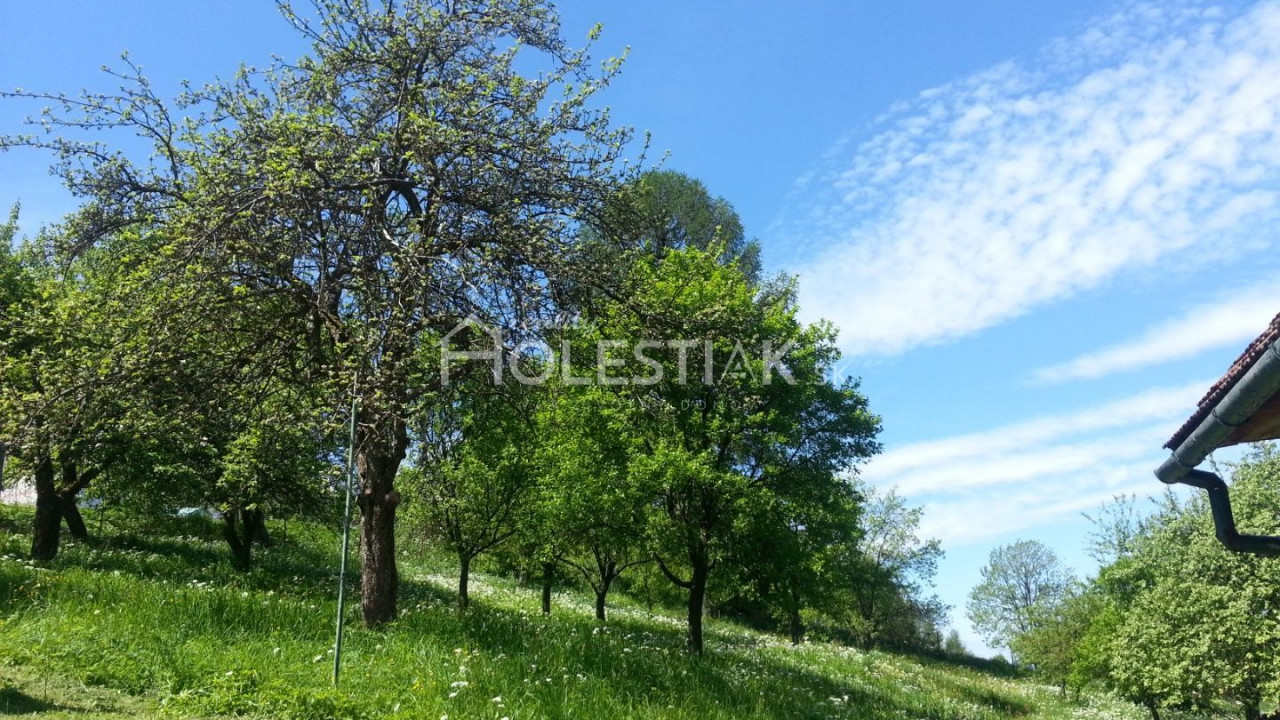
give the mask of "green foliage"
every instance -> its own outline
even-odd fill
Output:
[[[1036,614],[1048,611],[1059,603],[1070,586],[1071,576],[1051,550],[1040,542],[1032,540],[1022,540],[993,550],[987,564],[981,570],[982,581],[970,591],[966,613],[976,629],[990,644],[1009,646],[1015,637],[1036,628]]]
[[[536,413],[538,397],[531,387],[518,384],[482,387],[474,378],[471,383],[457,383],[436,398],[434,413],[424,414],[419,424],[416,462],[402,473],[408,499],[410,525],[451,550],[460,561],[460,601],[467,605],[466,583],[471,560],[509,540],[526,521],[535,490],[534,466],[529,455],[535,436],[528,419]]]
[[[1119,495],[1114,497],[1111,503],[1104,503],[1096,517],[1085,514],[1093,527],[1088,539],[1088,552],[1090,556],[1104,566],[1112,563],[1133,553],[1145,530],[1144,519],[1138,511],[1136,495]]]
[[[597,595],[599,619],[604,619],[604,604],[611,587],[627,570],[650,561],[651,551],[644,535],[646,507],[653,499],[648,487],[633,474],[633,459],[644,451],[641,436],[635,432],[627,399],[603,385],[565,386],[552,385],[547,400],[536,417],[538,483],[533,517],[527,530],[527,544],[539,562],[559,562],[580,575]]]
[[[860,520],[861,536],[856,542],[831,546],[828,596],[817,607],[837,636],[846,633],[862,647],[936,649],[941,641],[938,630],[947,610],[936,597],[926,595],[943,554],[938,540],[919,537],[922,509],[910,507],[894,490],[883,492],[869,486],[858,488],[865,500]]]
[[[1030,628],[1014,636],[1010,642],[1010,648],[1019,661],[1035,667],[1036,674],[1066,691],[1067,687],[1081,688],[1095,673],[1089,669],[1089,663],[1094,662],[1093,647],[1084,641],[1104,606],[1104,599],[1095,593],[1087,592],[1083,586],[1073,583],[1057,601],[1038,604],[1033,608]]]
[[[1280,687],[1274,659],[1280,655],[1280,628],[1273,609],[1280,603],[1280,568],[1266,558],[1226,551],[1214,536],[1206,502],[1199,498],[1168,506],[1154,519],[1133,556],[1129,576],[1140,574],[1138,587],[1127,604],[1113,636],[1110,656],[1114,681],[1127,695],[1154,699],[1163,706],[1207,708],[1226,698],[1250,712],[1256,712],[1260,704],[1274,702]],[[1245,532],[1268,534],[1280,533],[1280,459],[1272,448],[1263,446],[1233,469],[1232,501],[1238,523]]]
[[[1280,628],[1273,609],[1280,603],[1280,568],[1268,558],[1230,552],[1216,540],[1206,498],[1198,494],[1184,500],[1167,493],[1149,514],[1139,513],[1131,498],[1119,497],[1096,518],[1090,549],[1104,564],[1096,578],[1051,602],[1036,603],[1025,627],[1014,633],[1011,645],[1022,661],[1032,663],[1043,677],[1067,689],[1099,685],[1148,709],[1153,719],[1168,711],[1217,714],[1232,706],[1251,719],[1275,704],[1280,695],[1280,678],[1274,658],[1280,657]],[[1257,446],[1242,462],[1232,466],[1232,501],[1236,518],[1244,532],[1275,535],[1280,529],[1280,458],[1271,446]]]
[[[617,389],[639,449],[630,464],[629,476],[649,498],[645,533],[659,567],[672,582],[689,590],[691,646],[700,649],[697,627],[710,573],[718,565],[743,558],[742,549],[762,547],[759,537],[784,538],[789,531],[840,507],[857,510],[840,475],[876,451],[879,425],[853,380],[835,385],[826,376],[838,358],[834,329],[825,323],[805,327],[795,317],[794,284],[781,282],[759,288],[749,283],[735,263],[723,264],[717,250],[704,251],[691,248],[668,251],[659,261],[642,257],[629,269],[622,301],[603,306],[595,323],[600,336],[635,346],[652,340],[643,357],[619,358],[615,376],[638,379]],[[808,560],[793,553],[796,572],[779,574],[783,585],[807,584],[813,573],[799,571]],[[766,357],[769,348],[789,348],[780,370]],[[783,590],[783,597],[798,597],[799,586]]]
[[[57,170],[86,204],[66,245],[74,256],[125,231],[158,231],[155,278],[220,302],[202,307],[227,311],[220,328],[235,328],[252,351],[245,358],[213,347],[222,368],[254,369],[249,386],[286,381],[302,387],[353,387],[361,414],[355,451],[359,460],[365,621],[373,625],[395,618],[395,476],[409,448],[413,409],[439,389],[439,377],[421,362],[423,349],[469,315],[516,331],[548,310],[556,288],[571,276],[593,282],[601,269],[584,264],[565,267],[579,224],[613,194],[617,172],[612,168],[631,132],[614,129],[594,98],[619,70],[620,60],[595,61],[560,38],[558,18],[548,3],[517,0],[456,5],[419,0],[388,4],[320,0],[306,13],[280,2],[283,17],[312,44],[308,56],[187,90],[176,104],[163,101],[131,62],[117,94],[39,95],[52,106],[42,117],[48,137],[5,138],[5,144],[48,148],[58,156]],[[220,474],[191,459],[201,455],[221,457],[239,433],[223,433],[219,444],[185,413],[188,433],[171,464],[202,488]],[[80,129],[126,127],[152,145],[153,155],[135,160],[78,136]],[[193,347],[181,343],[164,351],[171,358]],[[263,316],[245,309],[270,308]]]
[[[641,175],[623,187],[606,206],[601,218],[589,228],[587,251],[603,253],[603,257],[618,259],[616,253],[645,255],[659,261],[673,250],[692,249],[716,253],[722,264],[736,264],[744,276],[752,283],[760,281],[760,242],[748,239],[740,218],[727,199],[711,196],[702,182],[685,174],[670,170],[652,170]]]

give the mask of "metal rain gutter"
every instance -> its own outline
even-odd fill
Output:
[[[1207,491],[1217,536],[1220,542],[1230,550],[1270,556],[1280,556],[1280,536],[1241,535],[1237,532],[1231,508],[1227,483],[1216,474],[1195,468],[1225,441],[1234,429],[1246,423],[1264,403],[1280,391],[1280,340],[1272,344],[1188,437],[1184,439],[1155,473],[1159,480],[1168,484],[1183,483]]]

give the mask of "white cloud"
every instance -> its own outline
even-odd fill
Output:
[[[897,479],[921,470],[963,462],[980,461],[1014,451],[1043,446],[1068,438],[1149,425],[1154,422],[1174,420],[1179,422],[1193,412],[1197,402],[1213,380],[1203,379],[1178,386],[1150,389],[1126,398],[1075,412],[1034,418],[991,430],[955,436],[946,439],[920,442],[890,449],[871,461],[862,475],[875,484],[890,484]],[[1170,435],[1177,426],[1168,428]]]
[[[944,547],[953,548],[1049,525],[1080,514],[1093,512],[1118,495],[1133,493],[1142,496],[1152,495],[1162,490],[1151,472],[1152,466],[1139,462],[1103,467],[1085,478],[1063,477],[1046,479],[1034,485],[992,495],[973,495],[951,501],[930,500],[923,503],[924,514],[921,526],[921,536],[941,538]],[[1083,484],[1075,481],[1086,480]]]
[[[895,447],[870,462],[862,477],[880,488],[896,487],[904,495],[925,508],[922,533],[941,539],[947,548],[1045,525],[1094,508],[1116,494],[1133,491],[1149,495],[1162,489],[1152,472],[1167,453],[1159,448],[1167,437],[1191,412],[1210,380],[1203,380],[1179,386],[1152,389],[1126,398],[1071,413],[1040,417],[981,432]]]
[[[895,354],[916,346],[953,339],[1024,314],[1035,307],[1174,257],[1203,259],[1257,247],[1257,231],[1280,207],[1280,2],[1267,2],[1230,14],[1222,10],[1137,4],[1096,23],[1081,35],[1049,46],[1033,68],[1009,63],[921,95],[878,121],[876,134],[863,142],[843,141],[829,155],[827,168],[808,177],[787,211],[769,230],[776,246],[802,250],[800,305],[808,316],[829,318],[842,328],[841,345],[850,354]]]
[[[1136,431],[1128,430],[1113,436],[1006,451],[916,470],[895,479],[895,485],[905,494],[943,493],[954,494],[976,489],[1032,483],[1039,485],[1057,478],[1095,471],[1099,468],[1150,456],[1168,437],[1177,422],[1154,424]],[[1080,483],[1073,481],[1069,485],[1075,486]]]
[[[1096,378],[1155,365],[1173,360],[1191,357],[1204,351],[1225,346],[1242,347],[1264,330],[1280,308],[1280,283],[1271,281],[1214,303],[1196,306],[1181,316],[1155,326],[1133,339],[1033,372],[1033,379],[1047,383]]]

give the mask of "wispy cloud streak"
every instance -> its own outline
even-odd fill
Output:
[[[1031,376],[1043,384],[1097,378],[1156,365],[1174,360],[1191,357],[1205,351],[1223,347],[1242,347],[1260,333],[1280,310],[1280,283],[1273,280],[1215,302],[1196,306],[1182,315],[1151,328],[1132,339],[1058,364],[1036,370]]]
[[[969,334],[1021,315],[1038,306],[1175,257],[1199,262],[1256,248],[1264,221],[1276,216],[1280,170],[1280,3],[1268,2],[1233,11],[1189,5],[1136,4],[1045,50],[1033,65],[1006,64],[923,94],[886,114],[868,140],[846,142],[829,152],[828,166],[800,181],[790,207],[769,231],[778,247],[803,248],[801,303],[806,314],[830,318],[841,327],[844,350],[855,355],[887,355]]]
[[[868,481],[881,488],[894,487],[924,507],[928,533],[943,540],[944,545],[956,546],[1060,520],[1096,506],[1116,493],[1132,491],[1151,493],[1159,488],[1151,473],[1161,457],[1160,444],[1190,411],[1210,380],[1204,379],[1183,385],[1149,390],[1129,397],[1071,413],[1040,417],[981,432],[900,446],[873,460],[862,474]]]

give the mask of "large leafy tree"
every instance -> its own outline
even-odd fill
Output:
[[[969,593],[967,613],[975,628],[989,643],[1007,646],[1017,635],[1034,629],[1036,613],[1059,602],[1071,584],[1071,575],[1051,549],[1036,540],[1021,540],[993,550],[986,565],[981,570],[981,581]]]
[[[946,609],[937,597],[928,594],[943,553],[939,540],[922,537],[920,531],[923,510],[909,506],[895,490],[881,491],[866,485],[860,489],[865,498],[860,522],[862,534],[856,543],[837,546],[830,563],[840,571],[834,573],[829,600],[823,609],[838,625],[849,631],[860,645],[868,648],[880,645],[904,647],[920,645],[925,628],[936,628],[943,620]]]
[[[1121,614],[1111,627],[1109,664],[1112,683],[1128,696],[1144,701],[1155,712],[1156,706],[1208,708],[1225,699],[1237,704],[1247,718],[1258,718],[1261,706],[1280,691],[1280,677],[1274,660],[1280,653],[1280,624],[1273,609],[1280,603],[1280,568],[1268,558],[1225,551],[1215,537],[1207,505],[1201,496],[1185,502],[1167,500],[1162,510],[1150,518],[1133,554],[1104,571]],[[1267,534],[1280,533],[1280,455],[1264,445],[1233,469],[1232,499],[1237,522],[1249,532]]]
[[[713,196],[700,180],[674,170],[660,169],[646,172],[626,185],[610,203],[593,228],[592,237],[615,249],[637,251],[658,260],[673,250],[694,249],[716,253],[723,264],[734,263],[750,282],[759,281],[761,272],[760,248],[759,241],[748,238],[741,220],[731,203],[723,197]]]
[[[394,478],[410,447],[411,410],[439,384],[417,361],[426,344],[472,314],[513,331],[540,309],[560,276],[575,222],[611,190],[611,167],[628,135],[609,128],[607,114],[593,109],[592,99],[618,69],[615,61],[596,72],[586,52],[565,45],[550,6],[525,0],[438,2],[427,0],[318,0],[306,11],[282,2],[284,17],[313,43],[311,55],[261,72],[243,71],[232,80],[190,91],[177,106],[186,119],[156,97],[144,77],[132,70],[120,95],[51,98],[61,109],[45,117],[53,125],[128,128],[155,142],[155,161],[146,165],[76,139],[12,138],[8,141],[52,147],[73,190],[89,198],[96,215],[80,238],[90,243],[102,232],[136,222],[163,223],[173,245],[163,253],[177,267],[199,262],[205,280],[232,287],[244,296],[284,299],[288,312],[254,330],[263,354],[297,354],[344,384],[353,378],[360,411],[355,450],[360,487],[363,617],[372,626],[396,617],[395,517],[400,498]]]
[[[711,571],[733,553],[746,518],[760,517],[759,509],[779,501],[823,497],[842,481],[838,475],[878,449],[875,437],[880,425],[853,381],[833,385],[826,376],[838,355],[830,325],[804,325],[795,318],[793,285],[782,281],[758,288],[749,282],[734,263],[724,265],[716,248],[706,251],[690,249],[669,252],[658,262],[642,258],[635,263],[626,282],[625,300],[601,312],[602,335],[631,343],[644,352],[609,358],[611,377],[635,378],[619,389],[631,402],[633,427],[641,434],[643,451],[632,461],[632,476],[650,495],[648,530],[658,566],[669,580],[687,592],[689,645],[695,653],[702,650],[702,617]]]
[[[83,538],[88,534],[75,504],[80,492],[125,455],[130,441],[121,421],[134,400],[128,381],[128,362],[120,346],[137,333],[132,310],[134,265],[122,261],[120,246],[129,247],[136,238],[116,236],[111,244],[73,258],[65,254],[64,240],[73,225],[43,231],[13,255],[6,247],[2,262],[6,286],[5,329],[0,335],[0,440],[31,476],[37,498],[32,541],[32,557],[50,561],[59,550],[60,526],[64,519],[73,535]]]

